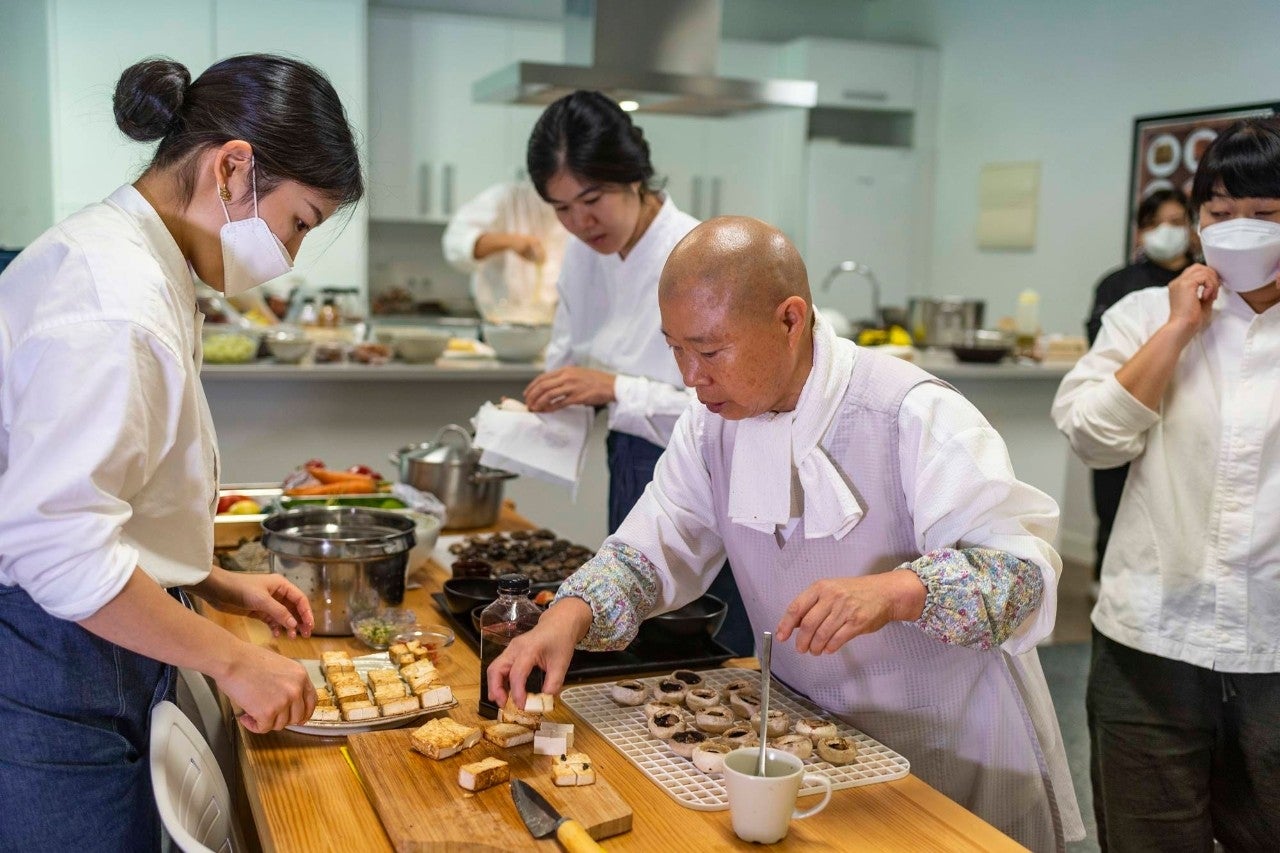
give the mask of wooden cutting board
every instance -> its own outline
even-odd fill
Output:
[[[410,750],[412,727],[353,735],[348,738],[349,746],[371,800],[396,851],[499,850],[527,849],[534,845],[556,849],[554,837],[536,843],[516,811],[508,783],[473,794],[458,786],[459,766],[493,755],[510,763],[512,778],[522,779],[541,793],[562,815],[576,819],[597,840],[630,831],[633,811],[606,780],[598,775],[594,785],[570,788],[556,787],[551,780],[551,757],[532,754],[532,743],[506,750],[484,740],[462,753],[437,761]]]

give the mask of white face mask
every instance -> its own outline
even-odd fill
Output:
[[[1189,243],[1189,227],[1163,223],[1141,234],[1145,254],[1149,259],[1159,262],[1169,261],[1184,255]]]
[[[1270,285],[1280,273],[1280,224],[1265,220],[1237,218],[1204,227],[1199,230],[1206,264],[1218,272],[1224,287],[1235,292],[1249,292]]]
[[[227,296],[236,296],[290,271],[293,265],[292,258],[284,245],[271,231],[265,221],[258,217],[255,168],[251,163],[254,209],[253,217],[232,222],[225,202],[219,197],[228,221],[220,230],[223,260],[224,282],[223,294]]]

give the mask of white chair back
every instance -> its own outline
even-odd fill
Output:
[[[211,851],[234,853],[229,790],[214,757],[198,729],[175,704],[163,700],[154,707],[151,717],[150,760],[153,789],[162,823],[176,845],[185,853],[203,853]]]
[[[235,779],[234,751],[230,735],[223,719],[221,708],[208,678],[197,670],[178,667],[177,671],[176,688],[176,704],[197,727],[211,750],[221,770],[224,779]]]

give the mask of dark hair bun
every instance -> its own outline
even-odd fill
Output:
[[[151,59],[137,63],[125,70],[117,83],[113,100],[114,113],[118,127],[130,138],[142,142],[154,141],[163,138],[172,126],[181,109],[191,78],[186,67],[175,61],[164,59]]]

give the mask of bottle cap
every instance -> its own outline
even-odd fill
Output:
[[[523,595],[527,596],[531,589],[531,581],[529,577],[518,573],[510,573],[499,576],[498,590],[500,594]]]

